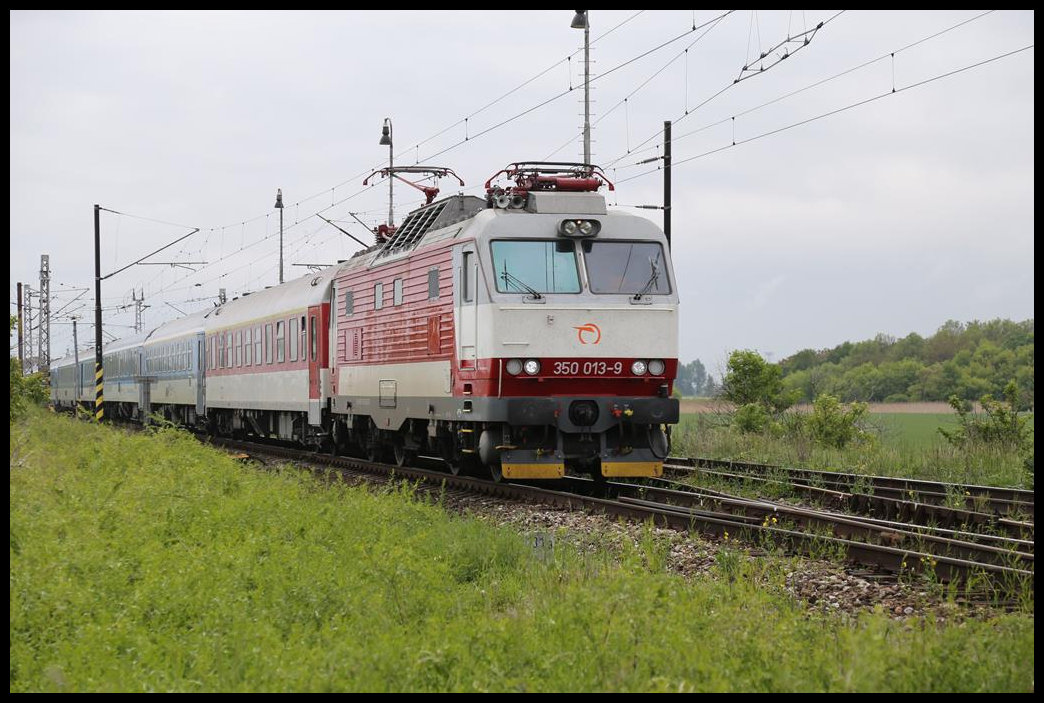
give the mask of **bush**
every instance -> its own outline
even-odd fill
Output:
[[[795,403],[801,391],[785,389],[782,380],[782,372],[780,366],[767,363],[757,352],[749,350],[736,350],[731,353],[727,366],[727,371],[723,383],[722,396],[738,407],[757,403],[773,413],[781,413]]]
[[[950,397],[949,403],[958,415],[958,426],[955,430],[937,429],[951,445],[961,449],[976,445],[984,445],[1021,452],[1032,452],[1032,431],[1027,417],[1019,415],[1018,409],[1020,400],[1018,387],[1014,381],[1009,381],[1004,390],[1005,401],[995,400],[991,394],[983,395],[980,401],[984,415],[971,414],[969,404],[955,395]]]
[[[861,429],[859,425],[867,417],[868,407],[867,403],[858,402],[842,405],[837,397],[827,394],[821,394],[814,400],[812,413],[807,420],[813,437],[817,443],[840,449],[857,440],[864,441],[870,439],[870,435]]]
[[[20,419],[31,405],[42,405],[46,403],[48,398],[48,385],[42,373],[35,373],[23,377],[18,359],[10,357],[10,423]]]
[[[766,430],[770,422],[770,416],[767,410],[761,405],[757,403],[748,403],[738,408],[733,416],[733,425],[742,432],[747,433],[761,433]]]

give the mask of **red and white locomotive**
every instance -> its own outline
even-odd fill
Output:
[[[668,452],[669,424],[678,422],[678,401],[670,396],[677,367],[678,295],[664,233],[646,218],[609,210],[598,189],[609,181],[592,165],[556,163],[514,163],[486,182],[487,198],[458,195],[435,200],[411,212],[398,228],[381,228],[381,242],[319,273],[231,300],[213,310],[161,326],[140,343],[139,403],[122,406],[119,413],[136,417],[151,409],[188,424],[208,424],[215,432],[279,438],[339,452],[356,448],[375,458],[391,453],[399,464],[418,454],[442,456],[452,472],[488,470],[495,480],[561,478],[568,471],[603,476],[658,476]],[[174,372],[160,375],[148,366],[153,343],[189,352]],[[60,382],[74,374],[58,372],[54,402],[67,405],[73,393]]]

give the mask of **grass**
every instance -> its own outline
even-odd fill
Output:
[[[880,430],[883,438],[890,442],[913,449],[929,449],[946,444],[937,429],[941,427],[951,431],[958,427],[957,415],[951,411],[950,413],[872,413],[871,423]],[[1033,415],[1029,415],[1029,428],[1034,426]]]
[[[1033,488],[1033,475],[1025,463],[1025,458],[1016,453],[989,448],[955,449],[937,431],[938,427],[956,427],[956,414],[875,413],[870,415],[870,429],[874,437],[873,442],[853,445],[841,450],[815,444],[806,438],[775,437],[768,434],[742,434],[722,425],[721,418],[714,414],[694,414],[681,415],[681,421],[674,431],[672,453],[681,456],[696,456],[882,475],[891,475],[955,483]]]
[[[851,618],[813,614],[782,589],[787,561],[721,557],[716,573],[689,581],[665,570],[664,546],[650,536],[623,550],[580,550],[553,535],[537,539],[448,512],[415,496],[408,485],[388,490],[327,484],[292,467],[248,467],[173,430],[135,435],[38,412],[10,429],[10,691],[1032,691],[1034,687],[1033,616],[1025,612],[960,622],[898,621],[878,612]]]

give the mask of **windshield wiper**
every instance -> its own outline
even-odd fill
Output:
[[[523,281],[507,271],[506,268],[501,272],[501,277],[505,282],[513,285],[527,292],[535,299],[540,299],[544,296],[535,289],[527,284]]]
[[[658,283],[659,273],[659,269],[657,263],[660,255],[658,253],[655,259],[650,260],[651,269],[652,269],[650,277],[641,290],[634,295],[634,300],[639,300]]]

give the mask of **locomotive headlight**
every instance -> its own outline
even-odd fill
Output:
[[[523,365],[521,360],[517,359],[510,359],[506,364],[506,369],[509,374],[514,375],[518,375],[522,370]]]
[[[540,364],[538,360],[533,359],[529,359],[524,362],[523,368],[526,374],[533,376],[537,375],[540,370]]]
[[[634,375],[644,375],[647,370],[647,365],[645,361],[641,360],[637,360],[632,363],[631,370]]]
[[[658,376],[663,375],[665,368],[665,363],[661,360],[655,359],[648,362],[648,370],[651,375]]]
[[[597,235],[600,230],[601,224],[599,220],[575,219],[560,221],[558,228],[558,232],[561,236],[572,237],[593,237]]]

